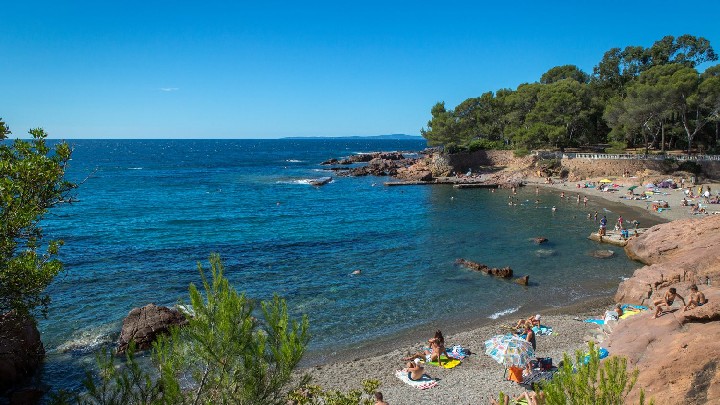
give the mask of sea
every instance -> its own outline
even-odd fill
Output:
[[[74,150],[66,177],[79,184],[76,201],[53,208],[42,222],[46,238],[64,240],[60,255],[66,269],[47,290],[52,300],[48,316],[38,322],[47,353],[41,380],[52,389],[79,390],[86,370],[94,366],[96,353],[115,344],[123,319],[131,309],[151,303],[170,306],[188,301],[188,284],[200,284],[198,264],[207,269],[210,254],[219,253],[232,286],[254,300],[270,299],[276,293],[286,299],[292,317],[309,316],[312,337],[306,363],[333,361],[339,353],[361,350],[368,342],[383,340],[391,350],[393,341],[416,331],[452,330],[458,326],[564,306],[613,293],[620,281],[640,266],[626,258],[621,248],[597,244],[586,238],[598,225],[589,214],[607,215],[611,224],[621,213],[626,220],[639,219],[644,227],[658,222],[643,213],[592,198],[586,208],[574,198],[562,200],[557,192],[525,186],[517,190],[459,189],[444,185],[387,187],[387,177],[339,177],[320,164],[324,160],[375,151],[402,151],[411,154],[426,148],[425,140],[333,139],[282,139],[274,140],[69,140]],[[510,266],[517,276],[530,275],[528,288],[455,265],[459,257],[495,267]],[[599,259],[590,254],[601,248],[616,252],[611,258]],[[309,184],[312,179],[332,175],[333,181],[320,187]],[[531,238],[545,236],[549,242],[537,246]]]

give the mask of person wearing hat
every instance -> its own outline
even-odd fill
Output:
[[[515,330],[516,329],[524,328],[524,326],[526,322],[530,322],[533,326],[540,326],[540,322],[541,316],[540,314],[536,314],[536,315],[528,317],[527,319],[520,319],[515,326]]]

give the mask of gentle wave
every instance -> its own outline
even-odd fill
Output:
[[[502,316],[508,315],[518,311],[521,307],[514,307],[516,308],[511,308],[503,310],[492,314],[487,317],[489,318],[495,320]]]
[[[292,159],[289,159],[285,160],[285,162],[294,163],[300,163],[304,162],[302,160]]]
[[[77,353],[92,353],[102,346],[110,344],[114,341],[113,336],[117,331],[119,327],[115,324],[107,324],[96,328],[88,329],[76,332],[70,339],[57,346],[56,351],[62,353],[74,352]]]

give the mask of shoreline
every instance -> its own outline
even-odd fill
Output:
[[[519,318],[526,318],[533,314],[517,312],[463,331],[444,333],[448,347],[458,344],[470,349],[473,354],[464,359],[461,365],[453,369],[445,369],[428,365],[425,369],[426,374],[439,380],[439,385],[429,390],[421,391],[407,385],[394,376],[394,371],[403,368],[402,357],[417,351],[432,334],[434,329],[425,330],[422,338],[418,338],[415,344],[394,342],[391,351],[386,348],[382,354],[373,354],[297,369],[298,374],[308,374],[312,377],[311,384],[318,384],[326,390],[342,390],[361,389],[363,380],[376,379],[382,383],[379,389],[390,404],[413,404],[430,402],[468,404],[486,404],[501,391],[514,396],[524,392],[526,388],[502,378],[506,369],[484,353],[484,341],[495,335],[507,333],[503,325],[514,324]],[[576,350],[586,350],[586,340],[596,325],[579,321],[588,317],[597,317],[604,312],[613,301],[611,295],[560,307],[541,311],[543,324],[553,327],[553,335],[537,337],[537,357],[551,357],[556,365],[567,352],[573,359]]]
[[[307,373],[311,375],[313,384],[317,384],[328,390],[336,389],[341,390],[359,389],[363,380],[376,379],[382,383],[379,389],[390,404],[412,404],[434,401],[445,403],[487,403],[501,391],[514,396],[526,390],[521,386],[502,379],[504,368],[484,354],[484,341],[503,332],[502,326],[532,315],[524,309],[492,320],[485,318],[470,319],[454,328],[443,329],[448,347],[457,344],[470,348],[473,353],[460,366],[450,370],[430,366],[426,367],[426,373],[441,380],[438,386],[423,392],[406,385],[394,376],[394,371],[403,368],[401,358],[419,349],[436,328],[419,328],[394,336],[390,336],[352,348],[335,352],[331,356],[323,356],[319,353],[311,353],[313,357],[303,361],[298,373]],[[554,328],[552,336],[539,336],[537,356],[552,357],[555,364],[561,360],[564,352],[574,358],[575,350],[585,350],[589,332],[596,329],[595,325],[578,321],[577,318],[598,317],[615,302],[612,294],[580,301],[563,306],[536,311],[543,315],[543,323]],[[668,195],[656,196],[669,202],[675,210],[666,210],[662,213],[646,209],[646,200],[630,200],[619,198],[626,192],[602,193],[594,189],[576,188],[577,182],[545,184],[531,178],[524,181],[527,186],[535,186],[562,191],[571,196],[578,193],[598,202],[606,202],[623,207],[621,214],[632,213],[652,216],[660,223],[670,222],[682,218],[692,217],[688,208],[679,206],[684,195],[680,189],[663,189]],[[641,179],[625,179],[634,182],[642,187]],[[709,183],[717,190],[720,185]]]

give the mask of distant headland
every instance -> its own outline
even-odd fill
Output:
[[[423,140],[423,137],[419,135],[397,134],[384,134],[386,135],[362,136],[339,136],[335,137],[329,136],[323,136],[313,137],[309,136],[303,137],[286,137],[280,139],[362,139],[385,140]]]

